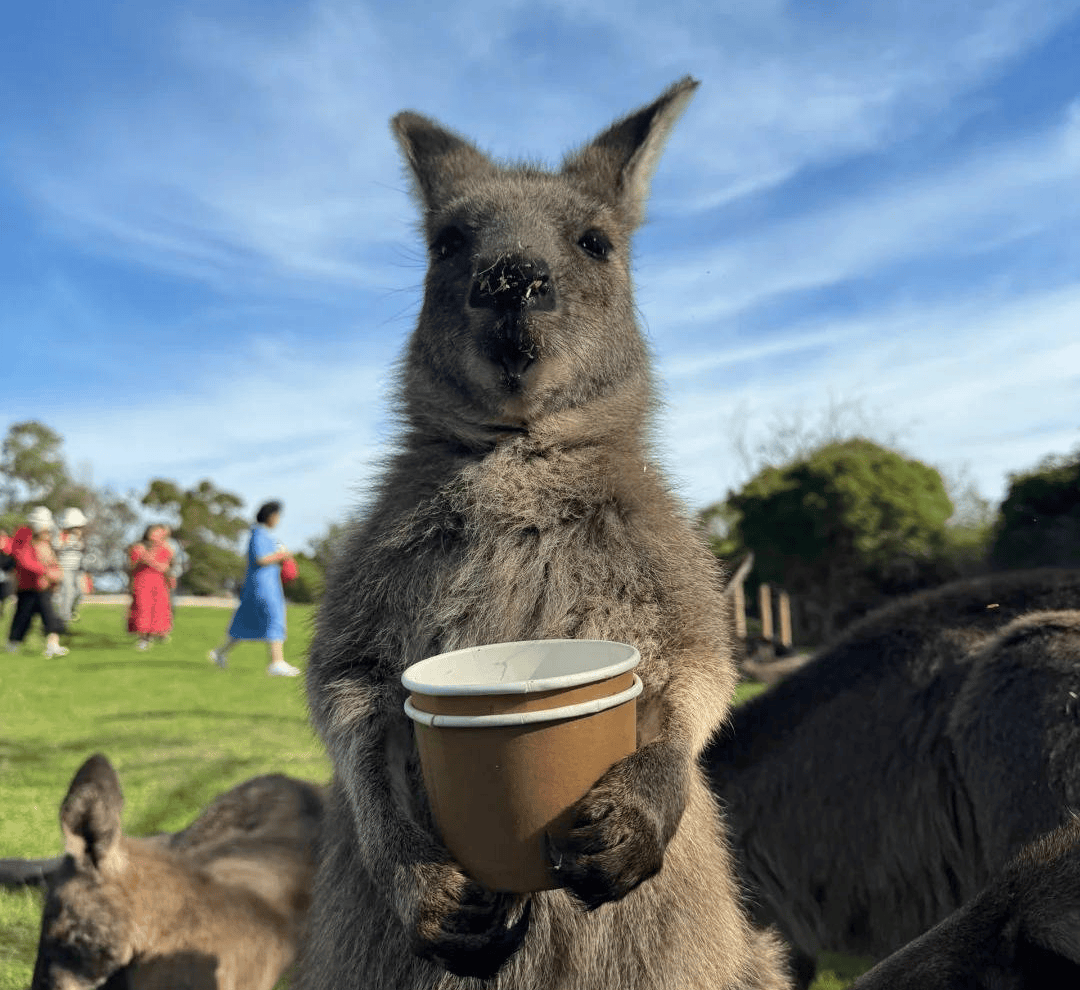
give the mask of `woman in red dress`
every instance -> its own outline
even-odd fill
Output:
[[[138,634],[137,649],[144,650],[149,647],[151,638],[162,639],[170,632],[172,620],[170,597],[166,574],[171,562],[172,552],[166,541],[168,530],[163,524],[153,524],[147,528],[141,541],[133,545],[130,552],[132,570],[131,585],[131,603],[128,620],[128,631]]]

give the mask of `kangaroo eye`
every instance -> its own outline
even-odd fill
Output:
[[[577,244],[590,256],[599,260],[605,260],[612,249],[612,244],[604,234],[598,230],[590,229],[579,238]]]
[[[431,250],[435,258],[439,260],[444,260],[459,252],[466,242],[466,238],[463,232],[456,226],[449,226],[440,231],[432,243]]]

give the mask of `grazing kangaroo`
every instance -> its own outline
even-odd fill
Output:
[[[474,988],[480,984],[517,990],[786,987],[773,936],[753,931],[742,913],[720,816],[696,759],[714,727],[725,718],[736,678],[727,635],[728,616],[715,563],[652,461],[648,442],[655,401],[648,351],[634,319],[629,247],[662,146],[697,84],[686,78],[567,158],[559,171],[496,164],[464,140],[412,111],[396,115],[392,126],[415,181],[430,258],[422,310],[400,368],[400,434],[366,516],[350,529],[331,567],[311,649],[307,685],[313,720],[335,767],[326,850],[317,875],[312,921],[297,969],[299,988]],[[427,656],[467,646],[552,637],[627,641],[641,652],[637,752],[612,767],[574,808],[569,835],[551,844],[561,888],[527,896],[488,890],[467,877],[441,842],[431,820],[400,680],[404,668]]]
[[[808,985],[822,949],[882,958],[914,938],[976,894],[1025,842],[1061,823],[1068,808],[1080,806],[1080,613],[1067,611],[1080,603],[1080,571],[1050,569],[989,575],[904,598],[864,618],[802,669],[735,711],[704,756],[716,792],[723,800],[742,873],[759,921],[776,924],[796,949],[795,968],[799,984]]]
[[[852,985],[852,990],[1071,990],[1080,986],[1080,819],[1073,820],[1027,846],[982,892],[935,927],[870,970]]]
[[[123,801],[118,777],[106,757],[95,754],[77,772],[59,811],[67,855],[56,860],[0,862],[0,882],[39,882],[45,889],[43,919],[31,990],[78,990],[104,986],[139,990],[269,990],[292,961],[308,909],[323,810],[323,789],[278,775],[256,778],[218,797],[196,821],[179,833],[142,839],[123,835],[119,818]]]

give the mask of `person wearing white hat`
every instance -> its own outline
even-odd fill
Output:
[[[83,536],[87,518],[78,507],[68,507],[61,515],[59,522],[61,531],[57,557],[63,575],[61,584],[56,594],[55,605],[58,616],[65,623],[72,621],[76,616],[76,607],[80,596],[80,583],[85,547]]]
[[[17,590],[17,603],[7,646],[9,652],[18,652],[35,614],[41,615],[46,637],[45,657],[65,656],[69,651],[59,643],[59,634],[65,631],[65,626],[56,614],[52,604],[51,591],[62,581],[62,573],[52,547],[53,516],[45,506],[39,506],[29,512],[27,518],[28,525],[20,528],[14,535],[12,555],[15,559]]]

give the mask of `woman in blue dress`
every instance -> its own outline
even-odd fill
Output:
[[[267,641],[270,661],[267,673],[272,676],[298,676],[300,670],[285,661],[283,645],[286,635],[286,612],[280,572],[281,561],[293,558],[288,551],[275,542],[269,531],[277,525],[281,510],[281,502],[271,501],[261,506],[256,516],[256,524],[252,527],[247,556],[247,569],[240,604],[233,617],[224,642],[209,654],[209,659],[223,669],[227,667],[229,650],[242,639]]]

